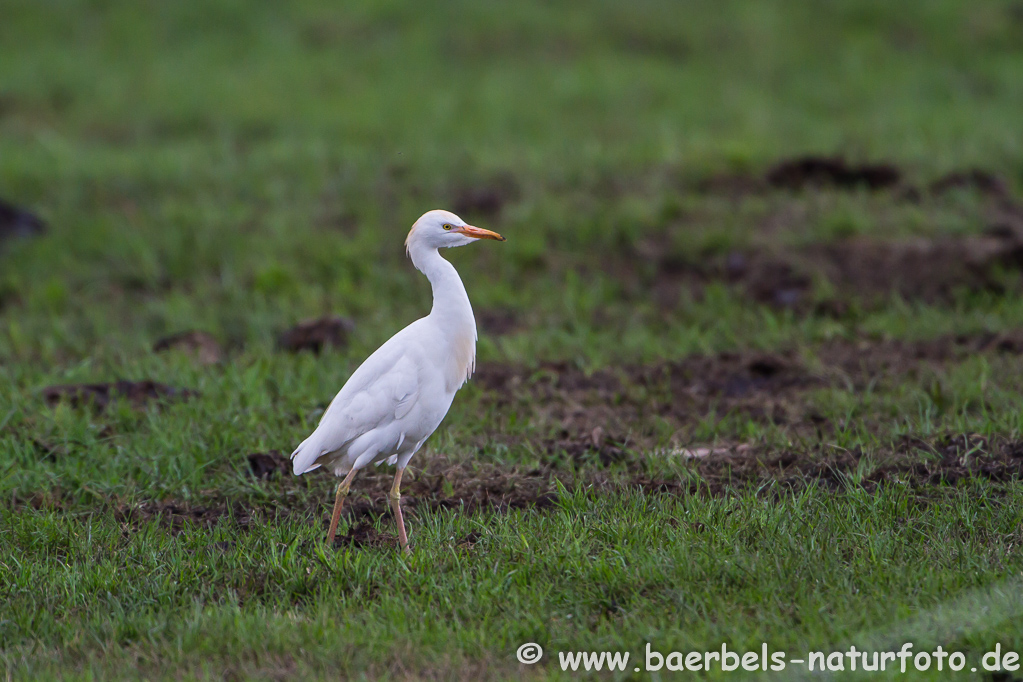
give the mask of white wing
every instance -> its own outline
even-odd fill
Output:
[[[385,343],[356,370],[328,407],[315,431],[292,454],[295,474],[300,474],[318,467],[317,461],[321,456],[344,448],[361,435],[389,424],[408,415],[420,398],[420,379],[414,332],[410,326]]]

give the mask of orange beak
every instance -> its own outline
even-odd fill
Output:
[[[504,237],[497,233],[492,231],[468,225],[453,229],[454,231],[476,239],[489,239],[499,241],[507,241]]]

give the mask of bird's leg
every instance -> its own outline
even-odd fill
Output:
[[[411,553],[408,547],[408,541],[404,524],[403,517],[400,506],[400,483],[404,468],[398,468],[394,480],[389,496],[389,502],[395,517],[399,536],[400,547],[407,553]]]
[[[344,500],[348,493],[352,481],[357,470],[354,467],[338,485],[336,493],[336,497],[331,520],[329,528],[327,541],[328,545],[332,545],[334,541]]]

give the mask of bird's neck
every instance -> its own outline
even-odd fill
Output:
[[[454,266],[440,255],[437,249],[414,244],[409,250],[409,254],[416,268],[425,274],[432,286],[433,298],[433,305],[430,316],[443,322],[447,327],[468,333],[471,329],[473,342],[476,337],[475,320],[466,290]]]

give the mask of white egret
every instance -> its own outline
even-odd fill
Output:
[[[408,542],[399,502],[401,477],[410,459],[445,418],[457,390],[467,381],[474,368],[477,333],[473,312],[464,286],[454,267],[438,253],[440,248],[463,246],[481,239],[506,240],[495,232],[471,226],[450,211],[434,210],[426,213],[414,223],[404,244],[414,266],[428,277],[433,290],[433,306],[429,315],[410,324],[387,341],[356,370],[331,402],[313,433],[292,453],[296,476],[323,466],[344,477],[338,486],[328,534],[328,544],[334,540],[342,506],[356,472],[372,463],[397,463],[397,469],[388,499],[396,520],[401,548],[408,552]]]

